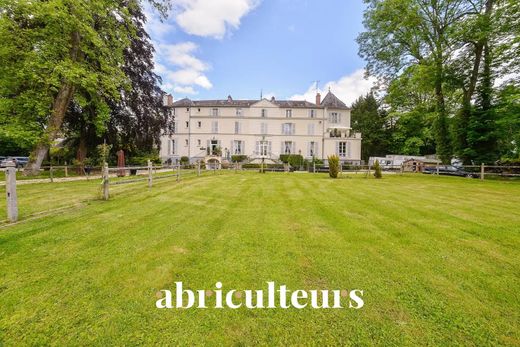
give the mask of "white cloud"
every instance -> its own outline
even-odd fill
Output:
[[[364,76],[365,72],[362,68],[353,72],[352,74],[341,77],[339,80],[327,82],[322,89],[317,89],[322,95],[322,100],[329,89],[341,100],[348,106],[349,106],[360,96],[369,92],[374,85],[375,78],[371,78],[365,79]],[[303,94],[296,94],[289,98],[292,100],[305,100],[314,103],[316,98],[316,88],[313,83]]]
[[[187,95],[186,94],[194,95],[199,93],[198,92],[194,90],[194,88],[190,86],[186,87],[182,87],[178,86],[177,87],[173,87],[173,90],[175,93]]]
[[[162,87],[170,92],[176,92],[186,94],[196,94],[195,85],[210,90],[213,86],[205,73],[211,66],[195,56],[199,46],[192,42],[185,42],[177,44],[167,44],[161,43],[156,45],[157,55],[156,72],[162,76],[164,82]]]
[[[189,34],[220,39],[224,37],[227,32],[232,29],[238,29],[241,23],[241,18],[246,15],[256,7],[260,2],[260,0],[178,0],[175,7],[176,14],[175,19],[180,28]]]
[[[182,69],[176,71],[170,72],[166,74],[166,78],[171,81],[176,85],[184,86],[188,86],[197,85],[206,89],[212,88],[212,84],[206,76],[199,71],[191,69]]]
[[[162,58],[172,65],[178,66],[182,68],[190,69],[198,71],[204,71],[208,69],[209,65],[194,56],[194,53],[198,50],[198,46],[192,42],[185,42],[178,44],[158,44],[158,50]]]

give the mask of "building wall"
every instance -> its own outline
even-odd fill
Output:
[[[317,158],[323,159],[332,154],[338,154],[340,141],[346,143],[345,155],[340,159],[344,161],[359,161],[361,152],[361,134],[350,134],[350,110],[339,110],[316,108],[295,108],[289,109],[281,108],[265,99],[247,108],[227,107],[174,107],[176,130],[171,136],[163,136],[161,140],[162,145],[160,155],[163,161],[170,159],[176,160],[183,156],[189,157],[193,161],[204,158],[207,154],[206,149],[212,140],[218,141],[224,156],[233,154],[233,140],[243,141],[243,148],[242,153],[252,158],[259,157],[257,142],[264,140],[270,142],[270,157],[276,160],[286,147],[282,145],[286,140],[295,143],[290,151],[294,154],[300,154],[307,158],[312,158],[310,151],[310,143],[314,142],[316,147],[313,155]],[[340,123],[329,123],[329,115],[332,111],[339,114],[340,118]],[[330,137],[329,129],[335,127],[340,129],[342,138]],[[283,133],[283,123],[291,123],[294,130],[291,134]],[[290,109],[290,116],[286,113]]]

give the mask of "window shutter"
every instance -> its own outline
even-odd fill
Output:
[[[336,142],[336,153],[339,157],[339,142]]]
[[[272,150],[272,143],[270,140],[268,143],[268,156],[271,156]]]
[[[350,143],[346,143],[347,148],[348,158],[351,158],[351,148]]]

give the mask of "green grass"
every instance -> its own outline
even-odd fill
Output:
[[[37,212],[56,207],[71,207],[43,218],[34,219],[0,229],[0,345],[41,344],[70,345],[206,344],[215,345],[289,345],[520,345],[520,184],[516,182],[486,181],[421,175],[385,176],[383,180],[364,179],[362,175],[332,181],[326,175],[231,173],[188,179],[176,184],[174,178],[157,181],[151,191],[144,182],[113,187],[110,202],[97,200],[99,181],[19,186],[21,216],[27,218]],[[214,288],[215,281],[222,281],[227,289],[264,289],[268,280],[287,285],[291,289],[364,289],[365,306],[360,310],[311,310],[183,309],[159,310],[155,308],[157,290],[173,288],[176,280],[193,289]],[[5,214],[5,201],[0,200],[0,213]]]

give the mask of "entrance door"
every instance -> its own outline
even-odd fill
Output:
[[[219,147],[218,140],[211,140],[210,145],[210,154],[216,154],[218,147]]]

